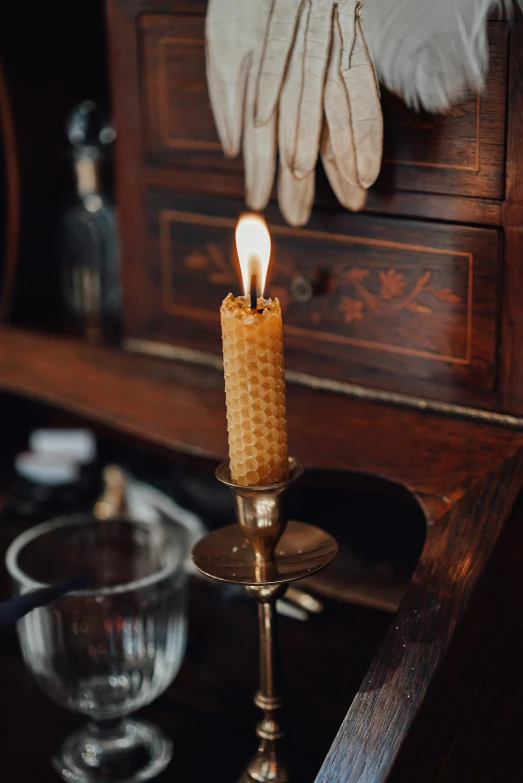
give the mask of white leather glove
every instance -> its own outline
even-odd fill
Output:
[[[304,225],[310,216],[315,190],[314,167],[317,159],[323,115],[325,70],[329,69],[324,109],[329,112],[329,129],[325,130],[322,146],[323,163],[333,189],[341,202],[350,209],[362,209],[366,195],[365,189],[377,175],[381,158],[381,114],[373,72],[356,19],[357,0],[343,0],[339,9],[333,0],[308,0],[300,7],[301,0],[259,0],[254,4],[249,0],[209,0],[206,28],[207,75],[211,102],[220,138],[226,155],[233,156],[239,154],[242,132],[247,204],[256,211],[264,208],[270,196],[275,170],[277,124],[279,128],[280,165],[278,183],[278,198],[282,214],[291,225]],[[364,99],[364,106],[353,108],[351,101]],[[295,165],[299,158],[308,161],[301,169]],[[353,122],[359,144],[358,151],[353,139]],[[262,122],[255,122],[255,114],[262,109]],[[329,62],[331,32],[335,38]]]
[[[245,170],[246,200],[252,209],[262,210],[268,202],[274,179],[276,155],[276,115],[262,127],[254,127],[254,90],[262,46],[271,8],[271,0],[258,0],[254,3],[244,0],[209,0],[205,28],[207,80],[211,104],[219,136],[226,156],[233,157],[238,156],[243,134],[243,149]]]
[[[280,210],[286,221],[292,226],[304,226],[308,221],[313,205],[315,189],[315,171],[311,172],[301,179],[297,180],[281,158],[278,183],[278,198]],[[331,186],[339,202],[348,209],[352,211],[359,211],[365,206],[367,195],[367,190],[359,185],[349,182],[339,168],[338,161],[333,152],[328,125],[325,124],[322,138],[321,151],[322,163]]]
[[[377,82],[364,40],[361,25],[359,0],[274,0],[259,72],[255,109],[255,123],[260,128],[273,117],[279,104],[280,131],[279,140],[280,155],[298,179],[315,169],[325,107],[333,148],[341,173],[352,183],[367,187],[375,181],[381,165],[383,127]],[[291,87],[289,100],[284,91],[287,85]]]
[[[256,79],[271,7],[271,0],[257,0],[255,5],[248,0],[209,0],[206,22],[206,58],[208,86],[215,121],[225,154],[229,157],[238,156],[243,138],[246,201],[251,209],[263,210],[270,197],[275,174],[277,110],[261,128],[254,125],[254,110]],[[280,208],[286,220],[292,225],[304,225],[309,217],[314,197],[314,174],[298,182],[281,160],[278,185]]]
[[[353,44],[350,53],[342,61],[341,38],[338,34],[339,22],[335,8],[334,27],[334,38],[328,70],[325,106],[330,108],[331,121],[325,125],[322,143],[322,161],[331,185],[341,204],[354,211],[362,208],[365,204],[367,183],[373,182],[379,172],[382,150],[382,123],[380,103],[372,65],[364,54],[359,18],[349,19],[353,26]],[[279,98],[273,115],[280,113],[279,131],[280,171],[278,192],[280,208],[286,220],[292,225],[303,225],[308,221],[314,197],[314,168],[299,180],[294,176],[289,158],[296,139],[305,80],[303,63],[306,46],[309,14],[301,14],[294,35],[293,46]],[[346,83],[348,83],[353,97],[362,103],[351,113]],[[355,135],[360,145],[357,156],[352,126],[355,119]],[[337,148],[334,147],[333,128],[336,135]],[[370,96],[364,93],[370,88]],[[359,176],[365,185],[360,185]]]
[[[354,11],[345,4],[334,9],[333,20],[331,57],[325,85],[324,104],[333,154],[341,174],[352,184],[367,188],[374,183],[380,173],[383,147],[383,122],[378,83],[366,45],[362,30],[359,5]]]
[[[271,122],[275,116],[279,115],[278,132],[280,155],[279,161],[278,196],[280,210],[286,221],[293,226],[302,226],[308,222],[314,199],[315,187],[315,174],[314,169],[300,179],[295,177],[291,168],[291,161],[284,151],[290,144],[294,144],[297,127],[301,91],[303,87],[302,74],[302,58],[306,29],[304,22],[307,18],[303,15],[296,30],[293,52],[297,54],[291,58],[288,64],[285,80],[281,87],[279,99],[270,117],[266,122]]]
[[[352,183],[344,176],[340,169],[338,160],[333,151],[328,125],[325,124],[322,140],[321,151],[322,163],[332,189],[340,203],[348,209],[352,211],[360,211],[365,205],[367,197],[367,189]]]
[[[256,126],[261,126],[270,120],[279,105],[280,126],[280,155],[297,178],[302,178],[314,169],[318,155],[323,116],[323,92],[329,56],[333,10],[337,0],[274,0],[259,72],[255,111]],[[282,94],[284,83],[289,85],[295,99],[289,103]],[[343,0],[344,5],[348,3],[355,9],[357,0]]]

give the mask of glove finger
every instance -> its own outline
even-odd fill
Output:
[[[310,172],[307,176],[299,180],[294,177],[290,168],[280,159],[278,183],[278,194],[279,208],[286,222],[295,227],[303,226],[308,222],[313,205],[315,189],[315,171]]]
[[[305,4],[305,0],[274,0],[266,32],[257,83],[255,107],[255,125],[263,125],[273,116],[280,94],[290,52],[294,41],[301,8]]]
[[[236,74],[232,75],[232,68],[225,78],[217,64],[224,59],[214,53],[214,46],[207,42],[206,49],[206,65],[207,83],[211,106],[217,130],[226,157],[235,157],[239,154],[241,138],[244,101],[250,56],[246,57],[240,65]],[[230,85],[234,79],[234,88]]]
[[[211,103],[219,135],[226,155],[231,157],[239,154],[244,111],[247,78],[252,67],[257,69],[262,45],[272,5],[271,0],[259,0],[254,4],[240,0],[209,0],[205,24],[206,62],[207,78]]]
[[[272,190],[275,173],[277,149],[277,113],[273,113],[272,117],[262,126],[256,127],[254,117],[257,83],[257,76],[262,55],[262,44],[272,7],[272,0],[257,0],[256,7],[256,18],[254,26],[254,37],[256,41],[253,52],[253,65],[249,75],[245,105],[243,151],[245,174],[245,190],[247,203],[252,210],[263,210],[269,200]],[[249,5],[249,9],[252,14],[253,8]]]
[[[325,79],[329,57],[333,12],[333,0],[311,0],[303,62],[303,77],[296,137],[296,146],[292,169],[295,176],[301,178],[314,169],[317,159],[323,119],[323,98]]]
[[[383,149],[383,121],[377,77],[366,44],[358,11],[355,22],[355,36],[352,35],[352,26],[347,24],[348,19],[340,13],[342,44],[341,77],[344,81],[350,105],[351,122],[359,184],[367,189],[374,183],[380,173]]]
[[[324,102],[325,114],[329,130],[328,135],[333,153],[337,160],[340,171],[344,178],[354,185],[359,185],[355,146],[352,132],[351,109],[346,88],[341,76],[342,41],[338,15],[335,11],[333,22],[331,56],[325,86]],[[352,25],[354,38],[355,14],[353,14]],[[349,38],[348,29],[346,31],[346,42]]]
[[[293,47],[279,101],[279,123],[278,128],[280,157],[288,168],[292,168],[296,149],[300,107],[303,85],[303,61],[305,49],[305,40],[309,19],[310,7],[308,3],[304,8],[299,20]]]
[[[334,155],[329,134],[328,126],[326,125],[324,131],[321,148],[322,162],[330,184],[338,200],[343,206],[352,211],[360,211],[365,205],[367,197],[367,190],[348,181],[341,173],[337,159]]]
[[[256,127],[254,123],[255,79],[253,75],[249,80],[245,109],[243,148],[243,153],[245,173],[245,186],[246,202],[251,209],[259,211],[264,209],[271,195],[275,172],[277,146],[276,141],[276,131],[277,115],[273,116],[267,123],[260,127]]]

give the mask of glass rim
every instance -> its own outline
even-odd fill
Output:
[[[92,522],[102,524],[109,524],[115,521],[144,528],[155,525],[160,526],[168,536],[169,532],[164,526],[157,522],[147,523],[120,516],[101,521],[92,515],[79,513],[60,517],[39,524],[18,535],[8,547],[5,557],[5,565],[10,576],[24,588],[38,589],[50,586],[52,582],[42,582],[26,574],[18,564],[18,558],[24,547],[38,538],[56,529],[79,526]],[[72,596],[92,597],[121,594],[153,585],[173,574],[178,570],[184,571],[184,557],[180,556],[178,564],[175,560],[172,565],[167,566],[147,576],[117,585],[97,588],[89,588],[71,591],[61,597],[65,598]]]

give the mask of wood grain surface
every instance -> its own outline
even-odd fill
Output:
[[[318,778],[318,783],[379,782],[387,780],[417,718],[420,710],[468,610],[482,572],[493,557],[494,547],[523,482],[522,431],[374,403],[288,384],[290,448],[312,468],[346,470],[381,476],[409,488],[424,510],[428,523],[426,542],[412,582],[376,657],[372,662]],[[219,370],[137,356],[72,341],[5,329],[0,331],[0,389],[39,399],[111,428],[174,451],[219,459],[226,455],[226,442],[223,379]],[[458,700],[461,690],[458,682],[451,699]],[[423,718],[431,725],[431,712]],[[427,774],[425,781],[436,779]]]
[[[389,779],[396,756],[425,698],[428,687],[442,663],[456,632],[470,606],[473,594],[488,563],[505,522],[512,510],[523,480],[523,457],[519,455],[504,465],[498,473],[484,478],[450,512],[445,524],[430,535],[412,580],[412,586],[399,609],[392,627],[370,668],[317,778],[317,783],[378,783]],[[428,780],[436,780],[439,771],[431,767]],[[418,746],[418,755],[423,755],[423,746]],[[455,689],[459,692],[460,684],[456,683]]]
[[[463,303],[437,301],[435,309],[422,298],[408,305],[433,312],[398,312],[392,321],[379,312],[373,319],[346,312],[336,324],[336,340],[323,338],[332,331],[320,324],[323,300],[290,315],[300,321],[319,319],[308,327],[316,336],[288,336],[288,362],[303,371],[384,389],[519,414],[523,412],[523,398],[518,371],[518,256],[516,238],[521,219],[515,187],[517,163],[518,107],[516,91],[519,63],[514,54],[519,29],[502,16],[489,23],[491,68],[484,93],[470,96],[445,116],[433,117],[408,112],[400,101],[384,94],[387,134],[386,158],[381,179],[370,191],[365,212],[378,235],[382,216],[408,219],[397,226],[406,245],[429,246],[440,227],[453,236],[472,227],[479,232],[503,224],[505,233],[493,230],[488,240],[478,233],[471,252],[485,259],[484,271],[472,280],[473,318],[484,319],[472,327],[470,362],[463,366],[453,360],[463,358],[464,320]],[[206,0],[108,0],[107,11],[110,68],[118,133],[117,166],[127,337],[178,343],[192,339],[201,346],[211,339],[202,323],[192,323],[191,337],[180,338],[181,329],[162,319],[147,282],[147,274],[159,275],[157,237],[160,210],[151,209],[151,199],[164,199],[165,210],[178,194],[198,207],[194,211],[208,218],[208,196],[214,204],[231,197],[244,201],[241,160],[226,160],[220,150],[206,92],[203,38]],[[411,274],[404,277],[404,291],[409,293],[426,272],[444,277],[439,288],[461,298],[452,286],[465,287],[459,264],[428,269],[425,253],[415,260],[405,251]],[[340,222],[340,232],[349,236],[357,227],[344,223],[348,216],[333,197],[323,172],[318,166],[316,220]],[[403,274],[393,253],[387,269],[375,268],[375,288],[380,274]],[[315,261],[329,267],[334,246],[315,250]],[[348,308],[360,308],[361,298],[345,293]],[[321,361],[313,360],[309,351],[316,342]],[[173,263],[179,268],[180,259],[174,249]],[[279,286],[288,294],[287,280]],[[447,365],[440,356],[452,357]]]
[[[523,151],[520,141],[523,130],[523,98],[521,88],[521,75],[523,71],[523,14],[519,11],[513,27],[511,40],[508,102],[508,137],[506,179],[506,194],[503,206],[503,224],[505,232],[505,272],[502,317],[502,344],[500,378],[501,391],[508,399],[519,396],[523,387],[523,362],[521,361],[523,340],[523,271],[522,267],[523,247]]]
[[[220,459],[227,455],[227,442],[223,377],[220,370],[184,363],[134,355],[73,340],[34,334],[12,329],[1,329],[0,334],[0,389],[14,391],[79,414],[112,428],[179,452]],[[310,468],[349,470],[377,475],[406,486],[419,498],[431,521],[438,518],[466,493],[467,489],[486,474],[496,469],[523,444],[523,431],[375,403],[324,391],[316,391],[293,384],[287,384],[290,452],[298,455]]]
[[[276,208],[265,211],[272,237],[272,262],[267,288],[268,295],[278,296],[282,304],[287,368],[322,376],[446,399],[461,399],[466,390],[493,391],[497,365],[497,318],[500,281],[499,267],[500,237],[498,231],[346,214],[316,213],[306,228],[297,230],[284,225]],[[242,202],[154,190],[147,197],[148,235],[148,265],[141,264],[133,271],[138,287],[126,295],[126,332],[129,338],[183,345],[221,355],[218,306],[227,293],[240,291],[233,230],[244,206]],[[299,279],[322,276],[323,286],[307,303],[293,299],[293,285]]]
[[[506,645],[519,645],[517,600],[498,646],[486,644],[490,624],[498,629],[506,601],[520,541],[508,535],[521,518],[515,503],[523,485],[523,432],[501,417],[478,420],[424,410],[424,399],[440,398],[507,412],[523,413],[521,282],[522,167],[521,152],[521,16],[512,27],[505,21],[491,22],[492,67],[486,92],[438,120],[412,115],[389,99],[390,148],[379,186],[370,194],[366,216],[350,217],[337,206],[318,171],[318,206],[310,229],[324,234],[309,253],[310,235],[296,236],[278,251],[287,257],[298,244],[304,267],[291,258],[294,274],[314,271],[313,264],[342,268],[351,278],[327,290],[325,302],[341,310],[332,323],[322,309],[320,295],[301,311],[289,303],[289,325],[314,334],[286,336],[289,365],[303,374],[288,386],[289,448],[312,468],[379,476],[409,489],[427,517],[427,539],[413,578],[392,624],[372,636],[376,645],[367,662],[346,657],[348,669],[354,664],[361,686],[338,672],[316,702],[332,729],[355,696],[330,751],[322,744],[308,770],[310,778],[325,757],[316,783],[437,783],[493,783],[466,768],[466,756],[475,745],[501,749],[503,739],[484,718],[488,694],[500,693],[495,709],[510,711],[509,689],[496,688],[497,667],[514,672],[514,659]],[[243,196],[242,167],[221,157],[204,99],[202,30],[205,0],[108,0],[106,7],[112,88],[119,135],[117,150],[118,198],[128,326],[140,326],[126,335],[208,348],[212,337],[217,357],[219,333],[209,319],[177,314],[169,325],[161,321],[166,306],[197,308],[201,294],[212,319],[213,285],[231,284],[230,241],[198,226],[202,249],[171,219],[162,228],[161,213],[180,211],[233,220],[230,203]],[[219,368],[128,354],[64,339],[0,329],[0,389],[35,398],[172,452],[217,460],[227,456],[223,379]],[[198,692],[199,705],[215,714],[204,733],[213,752],[220,752],[227,735],[218,731],[229,707],[218,682],[209,680]],[[179,726],[187,719],[191,737],[199,737],[199,720],[192,721],[186,687],[171,703]],[[419,396],[390,402],[366,398],[363,388],[398,390]],[[471,362],[436,371],[434,354],[466,358],[468,333]],[[338,377],[361,384],[350,391],[318,386],[318,379]],[[363,239],[356,252],[339,250],[332,234]],[[329,712],[329,692],[351,681],[342,712],[338,700]],[[473,259],[472,286],[461,260],[468,253]],[[391,303],[402,304],[394,320],[382,320]],[[355,340],[380,343],[395,351],[353,344]],[[467,665],[466,677],[451,676],[454,665]],[[274,283],[285,292],[289,287],[282,271]],[[447,726],[440,739],[430,737],[431,727]],[[208,265],[215,281],[207,289],[203,272]],[[189,104],[185,114],[175,104],[176,94]],[[317,332],[335,334],[334,349]],[[383,256],[369,242],[389,243]],[[320,661],[322,639],[311,646]],[[173,253],[160,259],[167,240]],[[164,287],[166,260],[171,286]],[[186,259],[188,272],[176,277]],[[427,266],[428,247],[435,263]]]
[[[384,162],[377,189],[453,194],[479,198],[501,199],[504,189],[503,172],[505,148],[505,97],[507,77],[508,26],[503,20],[489,23],[490,64],[486,87],[482,92],[472,91],[442,117],[408,110],[403,101],[384,90],[382,96],[385,131]],[[197,171],[220,170],[226,176],[241,168],[241,158],[230,160],[223,156],[213,119],[206,85],[204,39],[204,16],[195,9],[190,16],[182,5],[174,2],[169,13],[156,13],[156,4],[151,4],[149,13],[141,14],[138,23],[139,56],[142,68],[142,114],[146,131],[146,158],[149,162],[183,170],[188,168]]]
[[[385,134],[384,163],[379,185],[388,189],[409,190],[502,199],[504,190],[503,174],[505,150],[505,126],[507,71],[507,59],[509,28],[505,22],[489,22],[489,69],[485,87],[482,91],[470,91],[465,98],[442,115],[432,115],[425,112],[418,113],[408,110],[402,100],[384,91],[382,96]]]

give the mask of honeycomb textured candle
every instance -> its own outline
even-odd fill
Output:
[[[235,297],[230,293],[223,302],[220,313],[221,317],[231,479],[237,484],[247,486],[260,486],[273,484],[286,479],[288,471],[287,423],[286,417],[281,308],[278,300],[258,299],[258,310],[252,313],[247,297]]]

